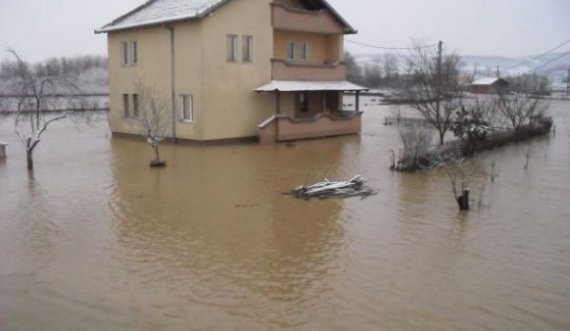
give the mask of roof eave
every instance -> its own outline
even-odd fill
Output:
[[[350,25],[339,13],[336,9],[329,4],[326,0],[321,0],[324,5],[340,20],[342,24],[344,24],[346,28],[345,30],[349,32],[345,32],[345,34],[357,34],[358,32],[355,28]]]
[[[128,30],[145,27],[175,23],[188,20],[199,20],[209,15],[219,8],[224,5],[231,0],[224,0],[212,6],[196,16],[191,16],[182,18],[172,19],[168,20],[135,25],[126,27],[112,28],[105,28],[105,27],[114,25],[120,23],[120,21],[136,12],[142,10],[157,0],[149,0],[144,4],[134,9],[102,27],[101,29],[95,30],[95,34],[99,34],[103,33],[114,32],[124,30]]]
[[[149,23],[130,26],[125,27],[111,28],[106,28],[104,27],[98,30],[94,30],[96,34],[107,33],[121,31],[130,30],[149,27],[154,26],[162,26],[174,23],[177,23],[185,21],[191,21],[200,19],[203,17],[183,17],[185,18],[180,18],[154,22]]]

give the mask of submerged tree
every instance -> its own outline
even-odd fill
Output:
[[[468,164],[464,162],[460,152],[459,152],[441,156],[440,161],[449,180],[455,200],[462,211],[466,211],[470,209],[470,194],[471,184],[475,176],[481,171],[481,167],[479,163],[476,159]]]
[[[459,83],[458,83],[460,59],[457,55],[453,54],[444,55],[441,41],[436,54],[432,48],[419,47],[415,49],[415,53],[410,57],[408,65],[412,76],[406,91],[407,97],[412,103],[412,105],[427,122],[437,130],[440,144],[443,144],[445,135],[452,125],[452,117],[456,111],[460,109],[462,102],[459,92]]]
[[[155,86],[148,83],[143,80],[139,80],[136,84],[136,94],[133,94],[133,101],[132,103],[133,111],[131,116],[130,114],[128,120],[139,129],[141,135],[144,136],[154,151],[154,158],[149,165],[152,167],[164,167],[167,163],[161,159],[160,152],[160,144],[166,137],[171,124],[172,116],[169,110],[168,98]]]
[[[499,94],[498,108],[500,112],[504,117],[513,130],[517,133],[521,133],[525,129],[531,129],[535,124],[546,126],[549,131],[553,121],[545,116],[548,105],[541,99],[535,96],[529,97],[518,92],[515,92],[510,94]]]
[[[73,85],[60,77],[54,76],[47,72],[33,68],[18,55],[16,51],[9,50],[15,59],[15,63],[3,65],[4,73],[7,76],[2,78],[7,82],[7,90],[12,94],[16,96],[15,119],[15,131],[26,149],[27,168],[30,172],[34,169],[33,152],[40,142],[49,125],[59,120],[66,118],[67,115],[64,110],[50,108],[50,98],[56,97],[64,91],[68,92],[76,89]],[[52,114],[48,116],[47,111],[48,109]]]

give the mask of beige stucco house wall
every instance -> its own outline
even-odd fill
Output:
[[[193,99],[194,122],[185,122],[179,116],[176,120],[176,134],[178,138],[193,140],[218,140],[253,137],[257,135],[257,124],[267,118],[274,109],[271,97],[258,95],[252,90],[271,79],[271,68],[267,59],[271,58],[273,45],[269,0],[233,0],[202,20],[167,24],[174,30],[175,42],[175,69],[176,115],[180,116],[180,94],[191,94]],[[158,25],[108,33],[111,126],[112,132],[136,134],[139,129],[124,119],[122,95],[136,93],[136,84],[138,80],[144,80],[146,84],[155,85],[168,101],[167,111],[171,111],[170,101],[171,91],[171,31],[165,26]],[[253,63],[238,62],[229,64],[226,60],[226,34],[249,35],[253,36],[254,46]],[[121,42],[136,41],[138,46],[138,63],[133,66],[121,66]]]
[[[165,100],[164,109],[173,127],[169,128],[168,136],[195,141],[219,141],[256,138],[259,134],[257,126],[276,112],[276,97],[270,93],[258,93],[253,91],[258,87],[271,81],[280,79],[321,80],[344,80],[346,76],[343,60],[343,36],[348,27],[335,14],[327,9],[309,15],[298,0],[230,0],[217,2],[216,8],[203,17],[175,20],[159,24],[143,24],[138,26],[98,31],[108,33],[110,96],[110,123],[112,132],[116,134],[136,134],[141,132],[125,115],[123,96],[137,94],[137,81],[154,87]],[[281,113],[296,118],[309,118],[323,111],[330,112],[342,105],[341,93],[324,91],[309,94],[309,112],[299,113],[297,101],[298,93],[288,93],[280,96]],[[287,63],[287,48],[290,41],[302,42],[310,45],[308,59],[302,63]],[[137,43],[137,60],[135,65],[122,65],[123,43],[133,42]],[[227,58],[227,35],[238,35],[238,60],[230,63]],[[193,121],[182,120],[181,95],[192,95]],[[253,36],[253,58],[251,62],[243,62],[243,36]],[[120,23],[123,18],[136,13],[138,9],[115,21]],[[174,75],[172,69],[172,50],[174,50]],[[171,106],[174,94],[174,112]],[[319,31],[303,31],[303,26],[310,30]]]

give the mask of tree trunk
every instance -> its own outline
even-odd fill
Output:
[[[165,167],[166,165],[166,163],[162,161],[161,160],[159,150],[159,145],[157,144],[152,144],[152,147],[154,151],[155,155],[155,156],[154,160],[151,161],[150,166],[154,168],[158,168]]]
[[[469,206],[469,189],[465,189],[464,191],[463,189],[462,195],[457,198],[457,200],[460,210],[464,210],[465,211],[470,209]]]
[[[439,133],[440,145],[443,145],[444,144],[444,140],[445,132],[441,132],[441,130]]]
[[[153,149],[155,153],[155,161],[153,161],[157,164],[161,162],[160,157],[159,149],[159,145],[153,145]]]
[[[33,150],[28,150],[26,151],[27,161],[27,167],[28,171],[33,171]]]

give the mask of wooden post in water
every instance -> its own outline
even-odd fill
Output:
[[[0,159],[5,159],[6,157],[6,149],[7,143],[1,142],[0,140]]]

